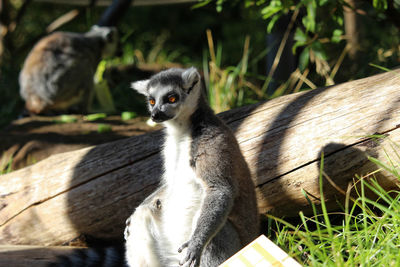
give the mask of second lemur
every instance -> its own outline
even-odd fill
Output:
[[[174,266],[199,266],[204,267],[217,266],[254,239],[259,234],[259,223],[254,184],[251,178],[249,169],[240,150],[238,143],[230,129],[215,115],[203,96],[200,75],[194,67],[187,69],[171,69],[158,73],[149,79],[132,83],[132,87],[147,98],[152,120],[165,125],[165,139],[163,148],[164,172],[160,188],[146,199],[135,211],[128,221],[126,232],[126,255],[129,266],[139,267]]]
[[[20,92],[21,97],[25,100],[25,107],[30,113],[37,114],[52,112],[64,112],[72,108],[79,112],[88,112],[93,94],[94,84],[94,76],[98,64],[102,58],[112,56],[117,52],[118,44],[118,33],[116,28],[110,27],[100,27],[95,25],[87,33],[55,32],[41,39],[34,47],[28,55],[19,76]]]

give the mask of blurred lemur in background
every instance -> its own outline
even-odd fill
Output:
[[[118,42],[118,33],[115,27],[102,27],[94,25],[87,33],[55,32],[41,39],[34,47],[27,57],[19,76],[20,92],[21,97],[25,100],[26,109],[31,113],[35,114],[44,113],[52,111],[64,111],[76,107],[75,111],[83,112],[87,112],[93,95],[94,83],[94,76],[98,64],[102,58],[112,56],[117,52]]]

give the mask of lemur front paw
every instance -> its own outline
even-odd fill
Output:
[[[200,263],[200,259],[202,251],[202,247],[195,242],[189,241],[183,244],[178,250],[179,254],[180,253],[182,252],[184,248],[187,248],[186,256],[179,262],[180,265],[184,267],[198,267]]]
[[[126,221],[126,225],[124,231],[124,239],[127,240],[129,236],[130,232],[129,234],[129,230],[131,219],[131,215]]]

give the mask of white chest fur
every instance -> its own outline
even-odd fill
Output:
[[[172,251],[177,252],[177,250],[184,242],[188,241],[195,227],[202,203],[204,194],[204,190],[192,167],[190,165],[190,146],[192,141],[190,135],[179,133],[172,134],[168,132],[164,148],[165,171],[163,179],[167,187],[167,194],[165,203],[162,203],[164,220],[163,227],[163,232],[168,233],[168,245]]]

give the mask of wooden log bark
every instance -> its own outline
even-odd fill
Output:
[[[235,133],[251,170],[257,189],[260,213],[290,216],[297,215],[300,210],[309,211],[308,203],[300,190],[308,192],[312,201],[319,203],[319,165],[321,154],[325,155],[324,170],[335,183],[344,189],[356,174],[363,176],[379,168],[366,158],[370,155],[388,163],[387,155],[397,161],[392,144],[400,141],[399,121],[400,117],[400,70],[371,77],[342,84],[286,96],[261,103],[229,111],[219,115],[228,123]],[[84,234],[100,238],[121,238],[125,220],[142,200],[157,187],[161,171],[160,145],[163,134],[160,131],[79,150],[55,155],[34,165],[0,177],[0,244],[26,244],[57,245],[66,243]],[[330,208],[336,207],[335,200],[345,198],[324,180],[325,198]],[[376,176],[385,187],[391,188],[396,186],[397,179],[383,170]],[[383,134],[386,138],[376,139],[371,135]]]

